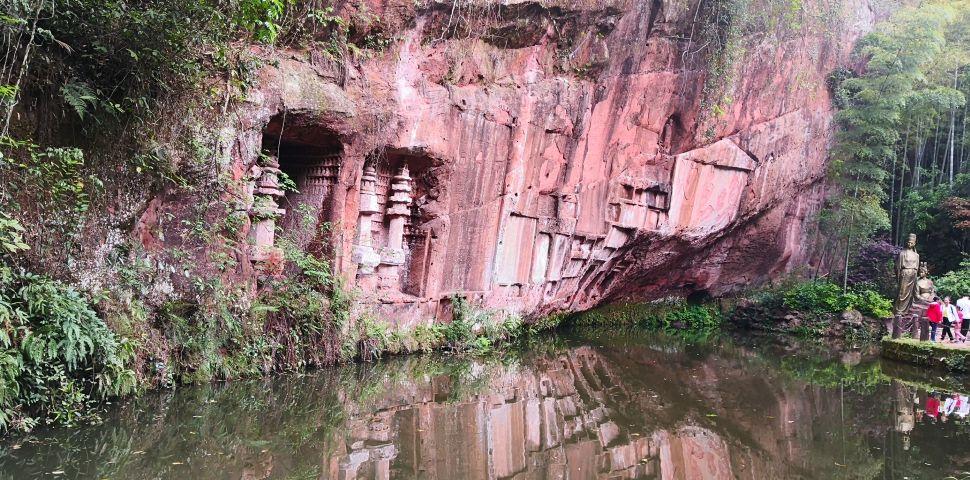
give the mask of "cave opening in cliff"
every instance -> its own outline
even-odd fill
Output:
[[[381,214],[378,221],[373,222],[372,238],[376,249],[383,252],[393,252],[398,248],[404,253],[399,265],[392,266],[398,271],[395,287],[405,294],[421,297],[429,295],[428,274],[432,261],[431,253],[435,236],[429,224],[436,217],[434,205],[438,200],[440,188],[439,169],[442,163],[424,152],[406,149],[383,149],[370,155],[368,161],[376,170],[376,185],[377,209]],[[382,254],[382,263],[387,262],[386,254]],[[401,227],[395,227],[394,222],[401,222]]]
[[[700,289],[691,292],[686,298],[686,302],[692,305],[704,305],[710,302],[713,298],[708,290]],[[685,287],[693,288],[697,288],[692,284],[689,284]]]
[[[333,190],[338,178],[343,148],[336,134],[313,119],[283,111],[273,117],[263,131],[262,142],[262,158],[275,159],[279,165],[283,196],[279,200],[279,207],[285,211],[280,221],[281,230],[303,246],[314,238],[319,222],[330,220],[333,206]]]
[[[661,153],[676,155],[682,152],[685,148],[686,129],[680,116],[675,112],[666,121],[660,135],[659,142],[659,148]]]

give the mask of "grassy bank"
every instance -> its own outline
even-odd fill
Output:
[[[930,342],[923,342],[915,339],[907,338],[892,339],[887,337],[882,340],[882,357],[925,367],[945,370],[952,372],[970,372],[970,349],[957,348],[949,344]]]

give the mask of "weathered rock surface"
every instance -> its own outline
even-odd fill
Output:
[[[450,295],[460,292],[485,306],[526,314],[581,309],[622,297],[655,298],[676,294],[722,294],[808,263],[814,233],[811,220],[825,194],[822,181],[833,130],[833,112],[825,80],[831,70],[846,62],[854,40],[870,28],[880,13],[868,0],[807,0],[796,18],[772,23],[771,2],[754,2],[759,17],[721,51],[711,53],[712,36],[702,36],[698,0],[435,2],[419,8],[410,0],[368,0],[367,7],[380,19],[375,29],[393,40],[385,52],[357,62],[336,63],[317,52],[253,52],[269,59],[255,85],[217,134],[224,142],[225,163],[243,192],[243,209],[250,212],[251,251],[241,252],[240,278],[274,274],[273,226],[296,230],[305,221],[332,226],[299,236],[301,246],[324,252],[375,313],[409,323],[447,316]],[[160,241],[148,234],[180,198],[160,197],[139,224],[144,246],[150,249]],[[299,193],[280,191],[272,166],[260,160],[261,152],[278,159],[279,169],[295,180]],[[273,202],[254,217],[253,201]],[[709,61],[719,55],[730,59],[717,69]]]

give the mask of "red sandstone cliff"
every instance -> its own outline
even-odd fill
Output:
[[[319,52],[252,51],[268,61],[254,86],[212,134],[222,145],[215,155],[243,191],[243,208],[251,212],[250,250],[243,253],[243,277],[271,271],[276,253],[272,228],[295,229],[302,223],[330,224],[330,230],[311,229],[299,242],[330,254],[337,269],[380,315],[411,322],[442,316],[449,296],[460,291],[483,305],[524,313],[585,309],[601,301],[625,297],[650,298],[698,292],[721,294],[806,264],[814,235],[812,219],[821,204],[827,151],[832,139],[833,113],[825,80],[830,71],[847,61],[852,44],[881,14],[866,0],[806,0],[801,10],[786,10],[787,2],[753,1],[743,17],[728,21],[738,29],[722,33],[706,15],[712,6],[696,1],[639,0],[457,1],[367,0],[366,7],[376,18],[367,31],[391,40],[380,55],[338,63]],[[145,246],[164,241],[150,234],[167,212],[178,209],[178,196],[156,197],[138,227]],[[278,158],[279,169],[295,180],[299,194],[278,190],[274,160],[259,160],[261,152]],[[363,7],[347,4],[337,12],[351,17]]]

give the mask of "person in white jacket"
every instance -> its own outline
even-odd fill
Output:
[[[944,326],[949,325],[955,334],[952,342],[962,341],[966,341],[966,337],[961,334],[961,321],[958,309],[951,301],[950,297],[944,297],[942,307],[944,320],[943,322]]]

